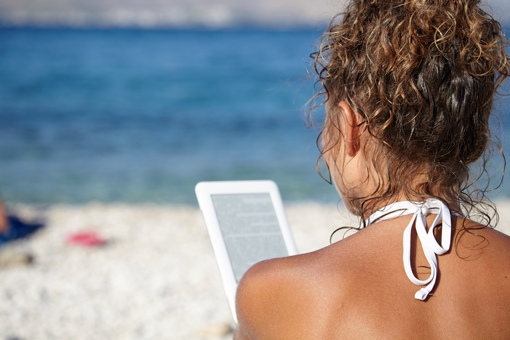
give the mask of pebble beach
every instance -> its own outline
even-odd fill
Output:
[[[9,243],[0,248],[0,340],[49,339],[231,339],[234,326],[202,215],[195,206],[90,204],[85,205],[55,205],[47,207],[24,205],[9,206],[11,212],[26,220],[43,219],[45,226],[29,238]],[[309,252],[328,245],[331,232],[338,227],[358,223],[341,206],[315,203],[291,203],[285,207],[299,252]],[[498,201],[501,222],[499,230],[510,234],[510,201]],[[72,241],[72,236],[80,233],[94,234],[100,242],[89,244]]]

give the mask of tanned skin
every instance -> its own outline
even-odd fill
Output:
[[[262,262],[251,268],[240,282],[237,294],[238,327],[234,339],[510,339],[510,237],[491,229],[474,230],[473,234],[461,231],[463,219],[455,219],[457,241],[449,253],[438,257],[440,274],[436,289],[426,301],[414,300],[414,294],[420,287],[410,282],[405,274],[402,262],[402,233],[411,217],[402,217],[377,223],[337,243],[312,253]],[[428,278],[427,263],[417,242],[415,242],[418,278]]]

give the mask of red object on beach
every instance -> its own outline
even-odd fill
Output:
[[[107,240],[94,232],[90,232],[84,231],[86,232],[77,232],[70,235],[67,240],[70,244],[82,246],[87,247],[93,247],[102,246],[106,244]]]

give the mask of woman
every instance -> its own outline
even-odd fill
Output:
[[[510,72],[501,26],[482,10],[477,0],[352,0],[344,13],[331,24],[315,57],[315,65],[325,97],[326,117],[322,133],[322,154],[335,185],[349,210],[360,217],[362,228],[356,234],[313,253],[258,263],[247,272],[240,283],[237,294],[238,327],[235,334],[237,339],[277,339],[398,338],[510,339],[510,238],[489,227],[493,220],[488,212],[483,190],[474,190],[469,172],[477,160],[485,168],[486,151],[490,141],[489,120],[495,91]]]

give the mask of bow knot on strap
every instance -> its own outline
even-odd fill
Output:
[[[422,288],[415,294],[415,298],[419,300],[425,300],[435,286],[437,277],[438,270],[437,255],[441,255],[449,251],[451,243],[452,228],[451,223],[451,214],[449,209],[441,200],[434,198],[430,198],[424,202],[418,203],[414,203],[406,201],[394,203],[387,206],[371,215],[366,221],[368,225],[376,220],[381,220],[404,215],[413,214],[413,217],[405,229],[403,236],[403,259],[405,272],[410,281],[416,285],[427,285]],[[427,261],[430,267],[431,272],[428,278],[424,280],[418,279],[413,272],[411,264],[411,252],[412,234],[413,226],[415,230]],[[429,229],[427,230],[426,216],[430,214],[437,214]],[[435,238],[434,231],[437,226],[441,226],[441,237],[439,243]]]

